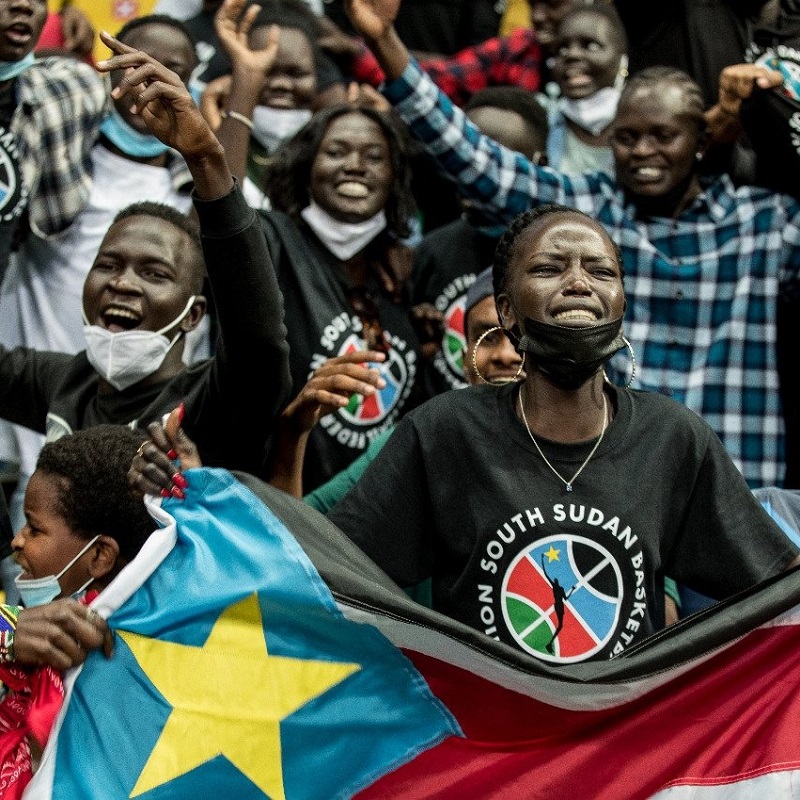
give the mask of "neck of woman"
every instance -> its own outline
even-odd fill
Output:
[[[609,422],[613,415],[613,405],[604,392],[604,380],[602,369],[575,390],[566,390],[556,385],[536,370],[532,368],[520,388],[521,398],[529,427],[532,433],[552,441],[568,444],[591,440],[600,435],[605,422],[606,408]]]

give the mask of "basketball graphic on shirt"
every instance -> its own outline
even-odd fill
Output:
[[[21,213],[27,199],[27,193],[21,181],[16,144],[12,135],[0,128],[0,221],[7,222],[17,218]]]
[[[619,620],[623,597],[623,581],[619,565],[608,550],[596,542],[580,536],[563,534],[541,540],[521,552],[510,565],[504,577],[501,593],[502,612],[509,631],[522,649],[544,660],[562,663],[578,662],[589,658],[606,646],[615,632]]]
[[[444,314],[444,332],[442,342],[442,350],[448,369],[457,377],[463,380],[464,375],[463,354],[466,342],[465,337],[465,316],[464,312],[466,296],[462,295],[452,304],[446,310]]]
[[[352,395],[347,406],[337,412],[347,421],[353,425],[364,426],[374,425],[383,421],[397,404],[403,395],[408,379],[408,370],[406,364],[392,347],[387,354],[386,361],[382,363],[370,363],[371,367],[377,368],[385,382],[384,388],[367,397],[357,394]],[[364,342],[358,334],[352,334],[345,339],[339,351],[339,355],[364,350]]]

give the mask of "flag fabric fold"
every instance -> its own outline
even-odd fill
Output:
[[[623,656],[611,660],[554,667],[414,603],[325,518],[307,506],[250,477],[207,468],[188,471],[187,499],[150,506],[160,526],[138,557],[93,604],[115,631],[115,654],[108,660],[97,652],[66,678],[67,698],[39,770],[25,794],[25,800],[212,797],[231,798],[595,798],[599,800],[767,797],[800,797],[800,695],[795,691],[800,660],[800,572],[786,573],[652,637]]]

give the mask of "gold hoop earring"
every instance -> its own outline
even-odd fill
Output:
[[[637,372],[637,364],[635,354],[631,344],[625,336],[622,336],[623,341],[630,353],[632,367],[630,376],[625,384],[622,388],[626,389],[629,388],[635,377]],[[609,384],[614,385],[604,370],[603,373],[604,380]]]
[[[471,359],[473,371],[483,383],[491,385],[499,385],[487,380],[480,371],[477,365],[476,354],[479,347],[486,336],[498,330],[502,331],[506,336],[508,333],[502,326],[498,325],[484,331],[479,337],[474,346]],[[523,351],[521,363],[515,375],[511,378],[509,382],[513,382],[517,380],[521,374],[523,370],[525,362],[525,354]]]

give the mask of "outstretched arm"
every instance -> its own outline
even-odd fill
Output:
[[[547,572],[544,560],[544,556],[542,553],[540,557],[541,558],[541,562],[544,574],[546,578],[552,587],[552,581],[549,576]]]
[[[420,141],[445,175],[458,184],[460,192],[474,201],[479,207],[490,208],[509,221],[521,212],[530,209],[532,198],[539,202],[573,202],[565,195],[563,175],[536,167],[526,158],[482,134],[463,113],[460,108],[454,106],[413,59],[397,35],[393,23],[400,0],[348,0],[347,9],[354,26],[371,48],[387,77],[388,83],[381,89],[414,137]]]
[[[226,153],[232,172],[239,182],[243,183],[247,170],[247,160],[249,148],[252,117],[266,79],[274,63],[278,49],[279,30],[276,25],[271,26],[266,47],[261,50],[251,50],[248,41],[249,31],[260,8],[259,4],[253,4],[243,11],[246,0],[225,0],[215,15],[215,29],[221,45],[231,62],[231,79],[224,109],[221,113],[221,122],[217,135]]]
[[[400,0],[346,0],[345,4],[347,13],[355,27],[361,34],[376,57],[388,80],[393,80],[400,77],[410,61],[410,54],[397,33],[394,24],[400,5]]]
[[[153,135],[183,156],[192,174],[197,196],[203,200],[214,200],[229,194],[233,186],[233,180],[222,146],[206,122],[179,76],[150,56],[119,41],[105,32],[101,32],[100,38],[115,54],[112,58],[97,62],[97,68],[102,72],[124,69],[124,77],[111,93],[115,99],[127,96],[134,102],[130,111],[140,115]]]

